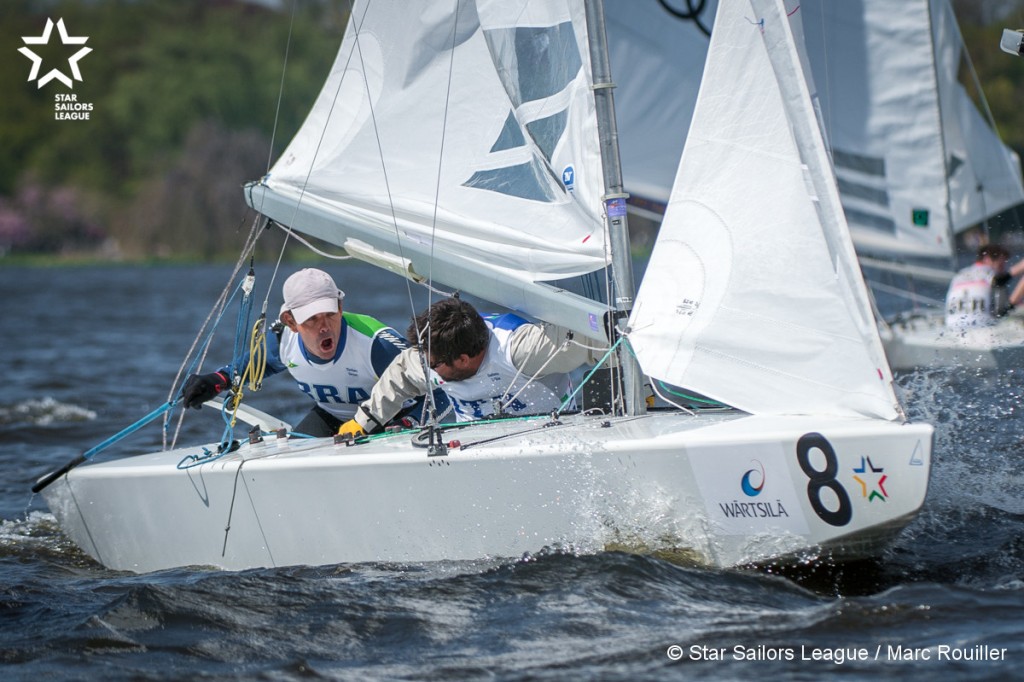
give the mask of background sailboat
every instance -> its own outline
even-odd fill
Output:
[[[973,74],[949,0],[924,0],[898,4],[858,0],[850,2],[801,2],[808,47],[847,216],[859,253],[937,258],[953,265],[956,235],[1024,201],[1019,160],[1014,152],[1001,143],[989,116],[987,121],[960,80],[961,73]],[[981,92],[976,80],[970,87]]]
[[[1019,161],[974,104],[960,79],[964,48],[949,0],[890,3],[867,0],[834,3],[811,0],[792,7],[800,17],[813,95],[818,103],[838,181],[842,204],[862,264],[868,269],[876,295],[884,297],[889,316],[919,300],[935,300],[951,277],[956,265],[956,235],[1024,201]],[[664,112],[690,113],[698,85],[682,64],[702,60],[707,39],[695,22],[673,19],[658,2],[609,2],[609,43],[622,91],[637,92],[619,111],[626,188],[635,196],[636,211],[655,220],[673,176],[666,169],[675,150]],[[905,317],[891,329],[882,321],[886,349],[894,369],[932,363],[988,362],[990,348],[1024,342],[1024,328],[1013,319],[973,352],[963,353],[965,337],[944,337],[940,309],[934,315]],[[915,299],[932,286],[933,298]],[[937,355],[943,346],[949,347],[952,355]],[[702,16],[706,17],[715,3],[709,2]]]
[[[742,408],[604,415],[562,415],[458,425],[430,452],[421,434],[391,433],[346,447],[327,439],[253,439],[231,452],[181,468],[197,447],[74,468],[43,492],[66,534],[106,566],[138,572],[195,563],[226,568],[370,561],[404,562],[517,556],[549,547],[595,552],[605,547],[682,550],[696,562],[726,566],[827,555],[840,559],[875,556],[918,511],[928,488],[932,427],[904,423],[859,273],[786,7],[781,0],[729,0],[722,4],[688,143],[659,242],[625,332],[646,371]],[[562,284],[603,269],[617,254],[609,231],[622,216],[621,197],[610,193],[597,98],[603,39],[600,1],[505,0],[436,4],[414,18],[403,2],[377,0],[356,6],[330,77],[303,128],[266,179],[247,188],[252,205],[271,219],[335,244],[416,281],[424,276],[600,337],[607,306]]]
[[[1016,154],[1001,142],[986,108],[984,116],[961,81],[961,74],[974,75],[949,0],[931,0],[894,4],[861,0],[847,3],[802,2],[808,49],[812,59],[846,215],[863,265],[869,269],[877,295],[902,295],[914,302],[913,310],[890,316],[882,331],[890,364],[895,370],[926,366],[1014,366],[1024,359],[1024,322],[1012,315],[991,328],[952,331],[945,328],[943,302],[922,308],[912,296],[929,288],[921,280],[938,282],[932,289],[940,298],[957,265],[957,236],[1024,202],[1020,162]],[[982,97],[980,86],[975,79],[967,84]]]

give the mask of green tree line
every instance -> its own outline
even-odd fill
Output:
[[[0,242],[0,255],[23,253],[86,253],[129,258],[171,257],[214,258],[235,256],[249,218],[240,186],[263,175],[299,127],[329,71],[347,19],[346,0],[5,0],[0,3]],[[1024,58],[1015,59],[997,49],[1002,27],[1024,27],[1024,3],[1020,0],[953,0],[966,44],[1001,136],[1020,153],[1024,150]],[[91,52],[79,60],[82,78],[70,88],[54,80],[40,88],[27,79],[31,62],[19,52],[25,36],[40,36],[48,19],[63,19],[69,36],[87,36]],[[67,95],[92,106],[88,120],[56,120],[56,96]],[[64,65],[77,46],[66,46],[56,37],[36,49],[45,63]],[[279,242],[272,238],[264,245],[266,256],[276,252]]]
[[[1024,149],[1024,58],[1013,58],[998,48],[1003,28],[1024,28],[1024,2],[1017,0],[1010,2],[988,2],[973,0],[957,0],[954,4],[967,52],[983,90],[984,98],[990,108],[996,128],[1003,140],[1021,155]],[[977,93],[971,93],[984,111],[984,105]],[[971,78],[966,74],[961,80],[971,82]]]
[[[4,56],[0,77],[0,253],[105,250],[112,256],[212,258],[236,252],[241,243],[235,229],[246,216],[241,185],[263,175],[300,125],[328,73],[345,26],[347,1],[309,0],[274,4],[225,0],[131,0],[55,1],[5,0],[0,5],[0,51]],[[19,52],[23,36],[41,36],[48,18],[63,20],[69,36],[86,36],[90,52],[77,62],[83,79],[69,88],[54,80],[40,87],[26,80],[32,63]],[[42,75],[54,63],[69,73],[68,58],[79,46],[64,46],[55,27],[50,42],[35,49],[43,59]],[[57,96],[73,96],[77,102],[92,105],[88,120],[56,120]]]

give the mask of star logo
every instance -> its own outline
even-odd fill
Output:
[[[861,457],[861,465],[852,470],[856,473],[853,477],[861,487],[862,497],[867,498],[870,503],[877,499],[884,501],[888,498],[888,494],[884,487],[887,477],[884,473],[884,467],[875,467],[869,457]],[[868,485],[868,481],[864,479],[874,479],[871,486]]]
[[[84,36],[78,37],[69,36],[62,18],[54,24],[53,20],[48,18],[46,25],[41,36],[23,36],[22,39],[26,46],[18,50],[33,63],[27,81],[37,80],[37,88],[41,88],[50,81],[56,79],[69,88],[73,88],[73,80],[55,67],[40,78],[39,74],[43,59],[27,46],[32,45],[48,45],[55,24],[63,45],[84,45],[89,38]],[[83,80],[78,64],[79,60],[93,50],[88,47],[83,47],[68,59],[68,63],[73,79],[79,81]]]

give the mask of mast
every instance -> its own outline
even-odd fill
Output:
[[[603,5],[603,0],[584,0],[591,60],[594,93],[604,178],[604,197],[612,259],[612,283],[613,287],[614,327],[621,332],[632,308],[635,294],[625,200],[628,196],[623,189],[613,94],[614,83],[611,78]],[[625,412],[630,415],[644,414],[646,408],[642,388],[642,373],[632,352],[623,352],[620,346],[618,357],[625,397]]]

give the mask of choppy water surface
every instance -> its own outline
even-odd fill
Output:
[[[818,564],[773,571],[714,571],[673,562],[670,558],[611,553],[583,556],[554,552],[513,561],[272,569],[236,572],[174,570],[142,575],[107,571],[63,538],[40,497],[28,492],[35,478],[108,438],[163,403],[186,352],[231,272],[226,266],[49,268],[0,268],[0,286],[9,316],[3,335],[5,389],[0,395],[0,491],[0,657],[4,679],[665,679],[813,679],[840,674],[850,680],[935,675],[953,679],[1010,679],[1024,663],[1024,470],[1021,453],[1024,370],[1006,373],[928,371],[898,378],[911,417],[937,426],[933,478],[924,510],[880,561],[843,567]],[[348,308],[371,313],[404,331],[411,307],[404,284],[365,265],[331,267],[347,295]],[[286,377],[271,379],[254,405],[293,420],[305,411]],[[112,457],[159,446],[164,436],[156,427],[142,430],[97,457]],[[210,352],[209,368],[228,360],[237,308],[231,307]],[[273,266],[257,271],[265,288]],[[275,314],[280,300],[271,295],[269,313]]]

